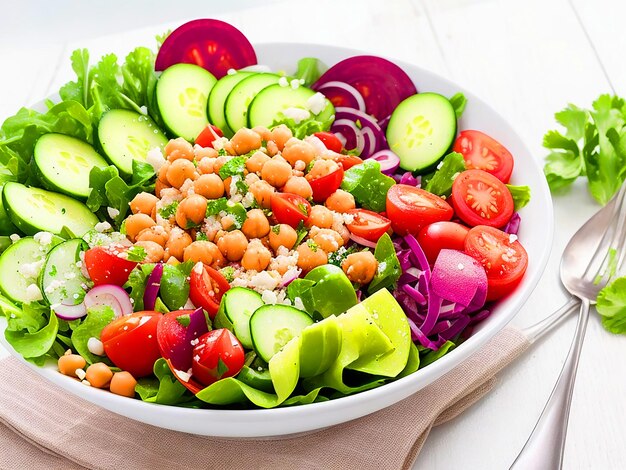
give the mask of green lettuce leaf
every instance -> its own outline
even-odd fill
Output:
[[[377,212],[381,212],[385,210],[386,204],[386,196],[389,188],[395,184],[394,179],[385,175],[380,171],[380,163],[374,160],[366,160],[364,163],[354,166],[345,172],[341,187],[344,190],[352,194],[358,204],[367,209]]]
[[[601,317],[603,327],[608,331],[615,334],[626,334],[626,277],[622,277],[617,279],[600,291],[598,295],[596,308]]]
[[[58,320],[56,315],[50,312],[49,308],[46,308],[48,315],[47,324],[35,332],[30,324],[25,328],[21,328],[17,329],[18,322],[13,322],[9,321],[8,327],[5,331],[5,338],[10,345],[20,354],[27,359],[34,359],[46,356],[51,350],[57,338],[58,328]],[[43,306],[32,307],[32,304],[26,304],[28,309],[35,309],[39,311],[43,311]]]
[[[466,168],[465,162],[462,154],[456,152],[452,152],[443,158],[439,166],[437,171],[433,173],[426,183],[424,189],[436,195],[448,197],[451,193],[454,180],[459,173],[463,172]]]
[[[130,296],[133,302],[133,307],[135,311],[143,310],[144,306],[143,298],[147,282],[148,277],[154,268],[155,265],[151,263],[146,263],[144,264],[138,264],[131,272],[127,281],[124,285],[124,289],[131,289]]]
[[[334,119],[334,115],[323,121],[316,120],[316,116],[313,116],[298,123],[293,119],[280,114],[278,119],[272,123],[271,128],[275,127],[282,124],[286,125],[292,132],[293,136],[299,139],[302,139],[317,132],[328,131],[330,128]]]
[[[467,99],[463,93],[459,92],[452,96],[449,100],[453,107],[455,112],[456,118],[459,119],[462,115],[465,109],[467,103]]]
[[[196,401],[193,396],[178,380],[171,371],[164,358],[160,358],[155,362],[153,371],[156,378],[152,377],[139,379],[135,389],[137,393],[143,401],[167,405],[171,405],[184,406]]]
[[[519,186],[507,184],[506,186],[509,190],[512,196],[514,203],[514,209],[516,212],[527,205],[530,201],[531,195],[530,187],[526,186]]]
[[[71,335],[71,343],[76,352],[84,358],[90,364],[103,361],[103,357],[92,354],[88,349],[87,344],[90,338],[94,337],[99,339],[101,333],[105,326],[112,322],[115,317],[113,309],[107,306],[89,309],[87,315],[81,323],[75,327]]]
[[[374,255],[378,263],[378,268],[375,275],[368,288],[368,293],[371,294],[383,288],[391,289],[395,286],[402,272],[400,265],[393,243],[389,234],[385,233],[377,242]]]
[[[317,58],[303,58],[298,61],[296,75],[295,73],[295,78],[304,80],[303,85],[309,87],[320,78],[321,75],[327,70],[327,66]]]

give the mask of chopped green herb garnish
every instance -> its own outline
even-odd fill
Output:
[[[234,157],[229,160],[220,168],[219,172],[219,176],[224,180],[229,177],[238,176],[243,177],[244,172],[245,168],[245,164],[247,159],[245,156],[240,156],[238,157]]]
[[[186,315],[183,315],[176,317],[176,319],[180,325],[185,326],[183,327],[188,327],[190,323],[190,315],[188,314],[184,314]]]
[[[307,239],[307,244],[309,247],[313,252],[317,252],[318,248],[317,242],[316,244],[315,241],[311,239],[309,239],[308,241]]]
[[[302,212],[302,214],[308,217],[309,215],[308,211],[308,207],[303,203],[298,203],[297,205],[298,209]]]
[[[203,232],[200,231],[196,232],[196,241],[208,241],[208,236]]]
[[[127,250],[127,258],[129,261],[140,262],[144,260],[147,256],[147,253],[144,247],[135,245]]]
[[[218,359],[218,364],[217,368],[218,376],[219,377],[221,378],[225,373],[229,371],[229,369],[227,365],[223,362],[221,358]]]
[[[296,229],[297,235],[297,239],[293,247],[297,247],[307,235],[308,231],[304,225],[304,221],[300,221]]]
[[[229,283],[233,281],[234,280],[235,268],[231,266],[228,266],[221,269],[220,268],[220,272],[225,278]]]
[[[179,203],[179,201],[173,201],[173,202],[159,209],[159,214],[162,218],[167,219],[174,216],[176,213]]]
[[[280,225],[275,225],[271,227],[272,232],[277,235],[279,235],[281,230],[281,229]]]
[[[218,150],[218,156],[228,156],[228,154],[225,149],[222,148]]]

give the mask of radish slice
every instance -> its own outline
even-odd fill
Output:
[[[346,107],[355,108],[364,113],[366,109],[364,98],[358,90],[349,84],[341,81],[331,81],[325,83],[318,87],[318,90],[328,98],[335,107]]]
[[[87,310],[86,306],[84,302],[76,305],[57,304],[52,306],[52,310],[53,310],[57,317],[63,320],[70,321],[78,319],[83,317],[87,314]]]
[[[162,277],[163,273],[163,263],[157,263],[154,267],[148,278],[143,298],[144,304],[144,308],[147,310],[153,310],[155,306],[159,291]]]
[[[97,306],[108,306],[112,308],[115,314],[116,318],[133,312],[133,308],[129,296],[125,290],[118,286],[110,284],[104,284],[95,287],[88,292],[85,297],[84,304],[87,309]]]
[[[390,150],[380,150],[368,158],[378,161],[380,164],[380,169],[382,173],[389,175],[394,173],[400,164],[400,159],[395,153]]]

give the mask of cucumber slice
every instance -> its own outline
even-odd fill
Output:
[[[260,307],[264,305],[260,294],[250,289],[241,287],[235,287],[228,290],[224,295],[221,302],[220,309],[216,317],[216,326],[230,329],[237,337],[245,348],[252,349],[253,345],[250,330],[250,318],[255,311]]]
[[[270,359],[277,353],[293,338],[299,335],[302,330],[308,326],[312,325],[314,321],[307,313],[290,306],[277,304],[278,305],[265,305],[257,309],[250,319],[250,328],[253,345],[256,352],[262,359],[269,363]]]
[[[234,132],[247,126],[248,122],[247,114],[251,103],[260,91],[270,86],[278,83],[280,76],[274,74],[264,73],[259,73],[245,79],[236,85],[229,94],[224,105],[224,109],[226,121],[231,130]]]
[[[446,97],[436,93],[421,93],[409,97],[400,103],[392,114],[387,128],[386,135],[390,149],[400,157],[400,167],[406,170],[424,173],[434,168],[441,159],[447,152],[452,144],[456,134],[457,122],[454,108]]]
[[[263,369],[259,371],[248,366],[244,365],[236,377],[240,381],[258,390],[268,393],[275,393],[275,391],[269,370],[267,369]]]
[[[27,237],[21,239],[7,248],[0,257],[0,291],[7,297],[13,301],[25,303],[30,300],[27,296],[27,287],[32,284],[36,284],[48,247],[43,246],[31,237]]]
[[[270,127],[274,122],[280,118],[280,114],[289,108],[297,108],[308,109],[308,101],[316,92],[309,88],[301,86],[293,90],[290,86],[286,87],[276,84],[263,89],[253,100],[248,110],[248,124],[250,128],[260,126]],[[316,117],[317,121],[325,121],[332,117],[335,113],[334,106],[326,99],[326,105]]]
[[[187,140],[193,142],[198,135],[209,123],[207,116],[207,108],[208,96],[217,80],[210,72],[196,65],[182,63],[171,66],[164,71],[157,82],[156,91],[157,105],[166,126],[170,132]]]
[[[105,168],[108,164],[104,158],[98,154],[92,146],[76,138],[61,134],[51,133],[40,136],[34,148],[34,163],[40,179],[46,188],[67,194],[74,197],[87,198],[90,192],[89,181],[90,170],[95,166]]]
[[[7,212],[4,207],[2,195],[3,187],[5,186],[0,186],[0,236],[6,236],[19,232],[18,228],[12,223]]]
[[[234,134],[226,122],[225,111],[225,103],[228,96],[234,87],[243,80],[251,76],[256,74],[256,72],[251,72],[240,71],[231,75],[227,75],[218,80],[214,87],[213,87],[209,96],[207,110],[210,123],[220,128],[225,136],[230,138]]]
[[[46,257],[40,277],[40,288],[45,299],[50,305],[63,303],[67,305],[76,305],[82,302],[86,292],[82,286],[86,285],[87,280],[82,273],[81,269],[77,264],[80,260],[80,253],[89,247],[83,239],[72,239],[61,243],[52,248]]]
[[[128,110],[114,109],[104,114],[98,125],[98,138],[101,146],[108,159],[124,174],[129,176],[132,172],[132,160],[145,161],[148,151],[156,147],[163,149],[168,141],[166,137],[150,117]]]
[[[3,204],[12,222],[21,230],[28,235],[32,235],[40,231],[47,231],[59,236],[65,227],[70,230],[72,234],[79,237],[95,227],[99,220],[84,204],[68,196],[32,187],[28,187],[22,184],[14,182],[7,182],[2,190]]]

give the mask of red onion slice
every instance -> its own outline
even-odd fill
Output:
[[[325,95],[335,106],[345,106],[355,108],[365,113],[366,107],[364,99],[358,90],[349,84],[341,81],[329,81],[318,87],[318,91]]]
[[[76,305],[68,305],[61,303],[62,304],[53,305],[52,308],[57,317],[63,320],[70,321],[78,319],[83,317],[87,314],[87,310],[86,306],[84,302]]]
[[[159,291],[160,287],[160,283],[162,278],[163,272],[163,263],[157,263],[148,277],[146,287],[144,293],[143,299],[144,303],[144,308],[147,310],[153,310],[155,306]]]
[[[400,159],[395,153],[390,150],[381,150],[368,157],[371,159],[378,161],[380,165],[381,172],[388,175],[392,174],[396,171],[400,164]]]
[[[116,285],[108,284],[104,284],[95,287],[88,292],[85,297],[84,303],[87,309],[96,306],[108,306],[112,308],[115,314],[116,318],[133,312],[133,307],[128,294],[124,289]]]
[[[355,243],[371,248],[375,249],[376,247],[376,242],[373,242],[362,237],[360,237],[351,233],[350,234],[350,239],[354,241]]]
[[[356,149],[360,153],[362,153],[365,143],[364,137],[361,129],[359,129],[354,121],[347,119],[336,119],[331,127],[331,131],[341,135],[340,140],[342,140],[343,144],[346,149],[352,150]]]

